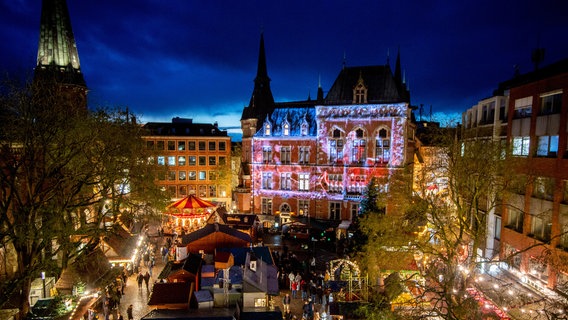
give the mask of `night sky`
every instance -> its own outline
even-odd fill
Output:
[[[260,34],[264,32],[268,71],[275,100],[282,102],[315,98],[319,80],[325,92],[331,87],[344,62],[349,66],[381,65],[386,63],[388,53],[393,70],[397,52],[400,47],[402,67],[411,92],[411,104],[424,104],[426,113],[432,108],[434,120],[445,121],[439,113],[450,114],[451,119],[481,99],[490,96],[499,83],[512,77],[516,65],[522,74],[533,70],[531,51],[540,46],[546,50],[543,66],[568,57],[568,0],[473,1],[411,0],[372,1],[360,0],[215,1],[181,0],[160,1],[156,0],[121,1],[111,0],[67,0],[83,73],[89,89],[90,106],[127,106],[144,121],[169,121],[176,116],[193,118],[195,122],[218,122],[222,128],[239,127],[242,108],[249,102],[256,73]],[[0,72],[30,76],[36,63],[41,4],[39,0],[0,0]]]

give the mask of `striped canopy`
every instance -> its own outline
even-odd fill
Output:
[[[203,209],[207,208],[216,207],[216,205],[208,201],[199,198],[192,194],[173,203],[168,206],[168,209],[176,209],[180,210],[189,209]]]

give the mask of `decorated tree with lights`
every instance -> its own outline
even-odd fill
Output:
[[[513,158],[503,162],[505,151],[501,142],[488,140],[460,142],[454,134],[437,132],[431,137],[435,142],[432,147],[422,149],[424,162],[414,168],[413,193],[406,192],[408,179],[403,175],[391,175],[388,180],[388,190],[383,198],[395,204],[395,210],[387,210],[387,214],[362,216],[359,225],[366,238],[366,243],[360,253],[355,256],[371,277],[378,279],[376,287],[377,297],[384,291],[384,277],[395,271],[402,274],[401,281],[413,297],[396,310],[405,316],[435,315],[447,319],[476,319],[480,317],[479,296],[475,295],[476,282],[481,280],[480,274],[488,270],[491,264],[498,264],[495,260],[490,261],[483,253],[488,247],[489,215],[501,206],[511,184],[517,164]]]
[[[3,254],[2,265],[3,279],[0,283],[0,307],[15,304],[23,319],[30,308],[28,297],[32,280],[44,272],[48,276],[56,276],[75,261],[80,261],[94,250],[101,239],[115,232],[120,220],[130,215],[153,213],[155,208],[165,205],[163,194],[154,183],[157,170],[145,148],[141,128],[136,122],[134,116],[123,110],[99,110],[92,112],[75,105],[76,101],[69,99],[69,88],[45,86],[36,82],[21,87],[10,82],[2,87],[0,98],[1,136],[0,169],[0,248]]]

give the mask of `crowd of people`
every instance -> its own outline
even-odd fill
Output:
[[[279,286],[281,291],[288,290],[282,298],[283,311],[285,320],[291,319],[322,320],[328,318],[329,310],[329,303],[333,301],[333,294],[331,289],[327,284],[330,279],[330,275],[329,271],[317,270],[314,257],[308,261],[304,259],[301,262],[294,253],[290,253],[285,246],[282,252],[274,251],[275,264],[279,267]],[[300,299],[304,302],[301,310],[302,314],[294,314],[290,307],[295,299]]]

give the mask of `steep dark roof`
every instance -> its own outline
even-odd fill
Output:
[[[271,127],[271,136],[283,136],[283,126],[287,121],[290,126],[290,131],[289,136],[301,136],[301,127],[302,123],[306,122],[308,126],[308,131],[307,136],[316,136],[317,132],[317,126],[315,112],[315,108],[311,107],[277,107],[268,116],[268,117],[262,120],[258,127],[259,128],[255,136],[263,136],[264,134],[263,126],[267,119],[269,120]]]
[[[227,131],[221,130],[218,128],[217,124],[193,123],[192,119],[188,119],[176,117],[172,119],[172,123],[164,122],[149,122],[144,125],[144,128],[149,131],[149,135],[164,136],[227,136]]]
[[[344,67],[341,71],[328,93],[325,99],[325,104],[329,105],[340,104],[352,104],[353,100],[353,89],[357,84],[360,77],[362,78],[368,89],[367,98],[367,103],[387,103],[410,102],[410,94],[403,84],[395,79],[389,66],[385,65],[383,66]]]
[[[239,239],[249,242],[251,242],[251,237],[247,234],[232,228],[226,225],[218,224],[208,224],[202,228],[183,236],[182,237],[182,244],[186,245],[192,242],[207,236],[216,232],[221,232],[232,236]]]
[[[537,81],[548,78],[565,73],[568,73],[568,59],[564,59],[544,67],[528,73],[516,76],[499,84],[499,87],[494,91],[494,95],[503,95],[505,90]]]

